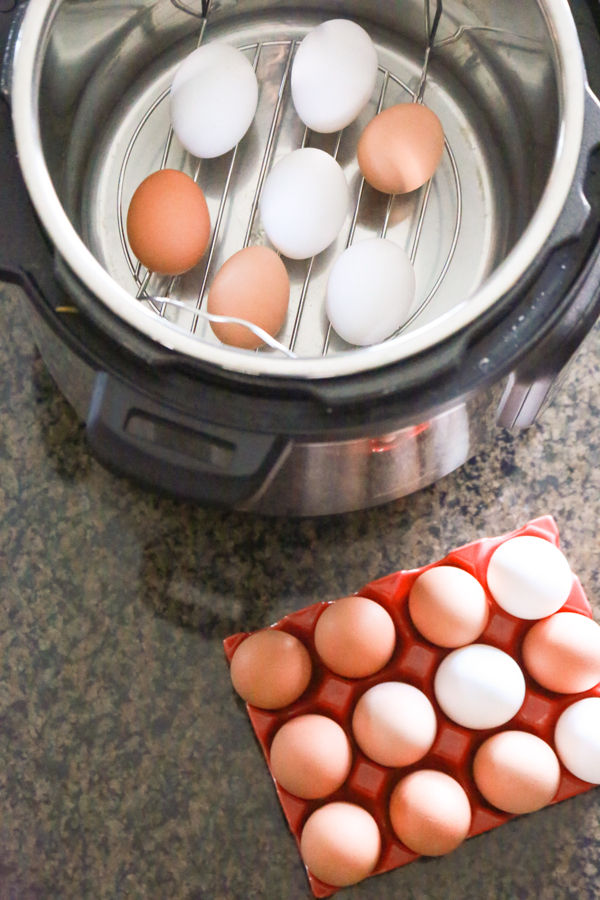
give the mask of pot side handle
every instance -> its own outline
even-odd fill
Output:
[[[87,420],[87,437],[97,458],[117,474],[125,475],[172,495],[206,504],[231,508],[248,501],[265,486],[287,456],[291,443],[285,438],[260,433],[242,432],[203,422],[162,406],[104,372],[97,374]]]

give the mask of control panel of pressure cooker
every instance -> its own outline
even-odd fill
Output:
[[[377,51],[366,30],[349,19],[328,20],[310,31],[297,48],[290,73],[293,108],[306,129],[303,145],[280,159],[261,175],[258,213],[270,247],[243,246],[224,263],[210,287],[206,311],[214,333],[222,342],[245,349],[256,349],[268,335],[274,338],[285,322],[290,296],[289,280],[282,256],[292,260],[312,259],[331,247],[350,217],[350,188],[337,158],[343,130],[371,103],[379,69]],[[255,116],[260,94],[255,66],[241,50],[215,40],[199,47],[178,66],[170,90],[170,118],[173,132],[185,150],[201,160],[229,154],[247,134]],[[354,243],[351,233],[347,248],[333,264],[326,291],[327,316],[336,332],[351,345],[369,345],[386,339],[406,323],[413,310],[416,286],[413,264],[404,249],[384,236]],[[211,222],[201,185],[202,167],[198,166],[196,178],[164,167],[145,178],[133,194],[127,216],[127,232],[130,249],[147,271],[176,277],[197,265],[210,248]],[[419,101],[380,109],[361,134],[355,150],[363,179],[375,190],[391,195],[415,191],[431,179],[442,157],[445,145],[444,132],[437,115]],[[333,155],[307,145],[310,131],[340,135]]]
[[[316,896],[325,897],[342,887],[411,862],[420,855],[439,856],[455,850],[466,839],[502,824],[515,815],[531,812],[579,793],[600,782],[600,631],[579,581],[558,546],[558,529],[550,516],[534,520],[515,533],[470,543],[428,567],[397,573],[366,585],[354,596],[314,604],[252,634],[237,634],[224,641],[233,685],[244,701]]]

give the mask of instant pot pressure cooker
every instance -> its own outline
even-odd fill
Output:
[[[495,428],[529,426],[549,400],[560,375],[600,313],[600,205],[596,148],[600,141],[600,108],[593,91],[600,67],[600,6],[596,0],[443,0],[321,0],[31,0],[27,3],[0,0],[4,53],[0,185],[0,273],[25,287],[35,339],[52,375],[87,426],[88,440],[102,462],[153,487],[204,503],[274,514],[315,515],[353,510],[388,501],[425,486],[461,465],[491,439]],[[264,179],[276,161],[300,146],[316,146],[337,156],[353,194],[349,218],[336,244],[311,261],[286,261],[291,281],[291,307],[277,347],[247,351],[221,345],[202,316],[211,282],[223,262],[243,246],[266,242],[258,208]],[[167,95],[179,61],[203,42],[223,40],[243,50],[256,70],[261,92],[255,123],[236,149],[219,159],[198,161],[185,153],[170,129]],[[290,73],[299,42],[320,21],[350,17],[369,32],[378,50],[379,76],[371,102],[355,123],[336,136],[309,133],[296,115],[290,95]],[[362,349],[347,345],[328,327],[324,291],[332,264],[350,243],[384,235],[405,247],[415,265],[418,301],[408,324],[384,343]],[[162,167],[179,168],[197,178],[207,198],[214,228],[209,249],[197,268],[175,279],[146,272],[131,254],[124,224],[132,192],[147,175]],[[357,138],[378,109],[421,99],[440,116],[446,137],[443,160],[431,182],[419,191],[389,199],[363,183],[356,161]]]

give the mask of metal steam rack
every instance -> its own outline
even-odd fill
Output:
[[[425,31],[428,37],[420,78],[414,88],[384,65],[379,65],[379,78],[371,104],[356,124],[334,135],[317,135],[304,126],[294,111],[290,90],[290,77],[295,53],[302,40],[292,37],[239,44],[239,49],[247,55],[257,73],[261,94],[269,94],[270,108],[263,111],[262,147],[252,147],[250,165],[244,146],[258,143],[249,132],[231,152],[218,161],[197,160],[181,149],[168,120],[169,85],[159,91],[133,131],[121,162],[117,187],[117,215],[120,244],[135,287],[137,299],[176,329],[181,329],[215,345],[219,343],[209,326],[206,305],[210,283],[225,260],[238,250],[256,243],[269,243],[260,226],[259,206],[264,182],[276,158],[299,147],[319,146],[341,162],[349,178],[354,207],[337,243],[318,257],[301,261],[286,260],[292,288],[289,312],[281,333],[257,352],[313,357],[355,349],[337,336],[326,319],[325,290],[328,271],[341,252],[359,237],[391,237],[399,242],[416,266],[428,215],[432,213],[432,197],[437,193],[451,214],[447,217],[444,253],[438,253],[426,283],[417,277],[417,308],[395,336],[419,324],[441,286],[455,256],[464,213],[459,167],[447,138],[442,165],[446,168],[443,185],[436,185],[438,174],[419,190],[407,195],[384,197],[365,184],[355,160],[357,138],[369,119],[386,107],[401,102],[422,102],[427,81],[429,62],[441,13],[441,1],[437,0],[435,16],[431,17],[430,2],[425,0]],[[211,207],[212,234],[207,252],[193,272],[168,278],[147,271],[135,258],[128,244],[125,225],[129,200],[125,187],[132,174],[137,145],[151,132],[155,142],[162,129],[160,167],[182,168],[202,185]],[[207,19],[203,17],[198,44],[203,40]],[[447,196],[451,184],[453,197]]]

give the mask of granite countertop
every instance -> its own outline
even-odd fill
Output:
[[[600,469],[599,464],[600,327],[587,339],[558,399],[540,424],[516,436],[500,431],[495,445],[453,474],[418,494],[373,510],[324,519],[278,520],[208,510],[158,497],[108,473],[89,455],[83,428],[54,385],[34,347],[19,290],[0,286],[0,643],[0,900],[305,900],[311,896],[296,846],[290,835],[243,706],[232,692],[221,641],[230,633],[266,626],[291,610],[356,591],[366,582],[399,569],[425,565],[467,541],[512,530],[534,517],[551,512],[558,524],[564,549],[600,620]],[[339,900],[471,900],[596,898],[600,892],[600,791],[594,790],[554,807],[512,821],[493,832],[471,839],[446,858],[421,861],[339,892]]]

